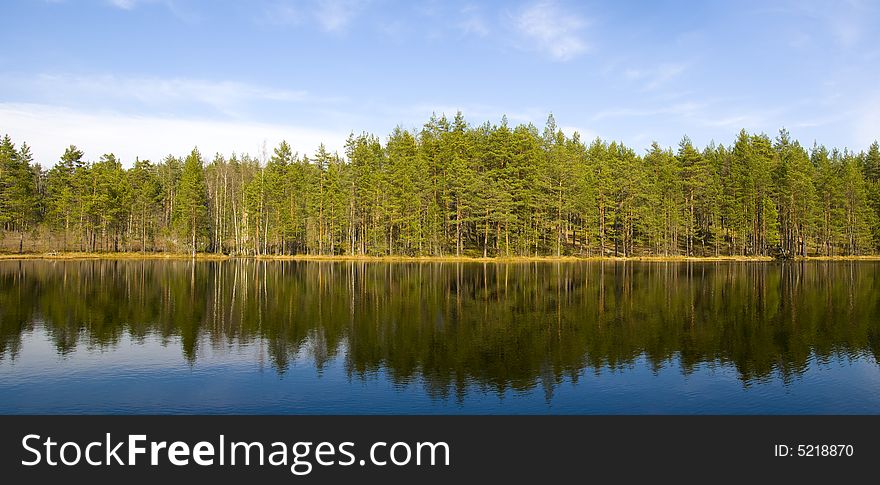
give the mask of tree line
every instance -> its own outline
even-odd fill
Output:
[[[642,154],[618,141],[582,140],[577,133],[566,137],[551,115],[542,131],[531,124],[468,124],[460,112],[451,119],[435,115],[417,131],[396,127],[384,141],[369,133],[348,136],[343,154],[329,152],[322,144],[313,155],[299,154],[283,141],[269,154],[217,154],[209,161],[196,149],[184,157],[168,156],[157,162],[137,159],[129,169],[111,152],[91,162],[72,144],[48,171],[35,161],[26,142],[17,147],[7,134],[0,142],[0,222],[5,250],[210,252],[239,255],[565,256],[702,256],[725,255],[795,257],[875,254],[880,248],[880,150],[876,141],[862,153],[821,146],[803,147],[783,128],[775,138],[742,130],[730,146],[712,143],[700,149],[685,136],[674,150],[655,143]]]

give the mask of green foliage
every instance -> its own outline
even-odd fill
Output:
[[[52,228],[64,230],[64,249],[68,249],[67,244],[71,227],[76,224],[79,211],[79,202],[82,192],[76,183],[80,180],[76,177],[76,171],[81,169],[84,153],[72,145],[66,149],[59,162],[47,174],[47,222]]]
[[[875,221],[880,220],[880,144],[875,140],[870,147],[868,153],[863,156],[864,175],[868,199],[873,212],[873,217]],[[874,224],[872,227],[872,236],[874,243],[872,249],[877,249],[880,245],[880,224]]]
[[[147,239],[154,241],[158,223],[158,214],[161,208],[162,194],[162,186],[155,166],[148,160],[136,160],[135,164],[128,172],[128,182],[132,192],[132,199],[130,231],[135,237],[140,235],[140,249],[144,252],[147,248]]]
[[[183,167],[177,192],[177,198],[173,218],[174,224],[182,238],[189,237],[190,249],[194,255],[197,250],[197,245],[200,238],[207,234],[207,191],[202,156],[195,147],[185,160]]]
[[[18,150],[7,135],[0,142],[0,219],[3,230],[17,232],[21,249],[25,233],[42,223],[53,237],[45,246],[96,251],[125,250],[207,251],[241,254],[520,256],[524,255],[631,256],[642,255],[773,255],[781,257],[866,254],[877,250],[880,239],[880,147],[876,142],[859,154],[816,146],[808,152],[783,129],[775,139],[742,130],[730,146],[711,144],[700,150],[685,136],[675,150],[653,143],[643,156],[620,142],[582,141],[578,134],[565,135],[550,114],[542,131],[530,124],[510,127],[505,117],[497,124],[469,125],[460,112],[451,119],[434,115],[418,131],[396,127],[384,142],[372,134],[349,135],[343,156],[321,145],[312,156],[299,155],[286,141],[258,159],[245,154],[217,155],[207,167],[197,149],[182,160],[170,155],[157,164],[138,160],[127,170],[112,153],[88,164],[82,151],[71,145],[52,169],[44,173],[23,143]]]
[[[113,251],[119,251],[119,238],[127,221],[133,195],[126,173],[118,159],[112,154],[104,154],[99,161],[91,165],[87,170],[86,183],[86,190],[83,198],[85,202],[83,207],[87,226],[92,232],[92,249],[110,250],[110,238],[112,237]]]
[[[7,231],[15,231],[19,233],[18,251],[22,253],[24,234],[36,220],[38,216],[37,205],[39,201],[37,197],[37,180],[31,165],[33,161],[30,149],[24,142],[17,152],[14,145],[7,134],[0,141],[0,223]]]

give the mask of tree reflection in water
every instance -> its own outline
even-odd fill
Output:
[[[548,395],[566,378],[576,381],[583,371],[608,372],[626,368],[642,357],[655,369],[672,364],[688,375],[698,366],[733,365],[743,383],[777,378],[787,382],[804,372],[812,359],[880,357],[880,264],[872,262],[721,263],[409,263],[268,261],[240,260],[202,262],[145,260],[33,261],[0,261],[0,359],[16,359],[24,334],[43,324],[59,355],[80,347],[111,348],[127,333],[135,339],[157,338],[166,344],[179,339],[184,360],[198,361],[201,346],[263,345],[272,365],[282,374],[295,358],[306,356],[319,370],[331,359],[342,357],[350,378],[362,378],[381,369],[397,384],[422,378],[432,396],[443,397],[475,385],[487,390],[528,390],[542,385]]]

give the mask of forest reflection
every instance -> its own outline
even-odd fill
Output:
[[[875,363],[880,355],[880,264],[872,262],[722,263],[399,263],[230,260],[226,261],[93,260],[87,261],[0,261],[0,361],[17,358],[27,334],[42,324],[60,355],[78,348],[114,348],[127,333],[136,340],[151,339],[180,343],[184,360],[198,362],[201,347],[263,345],[274,368],[283,374],[293,361],[304,356],[319,369],[333,359],[341,359],[350,378],[363,378],[381,369],[396,384],[422,378],[429,392],[440,396],[463,392],[470,384],[497,391],[553,387],[567,378],[575,381],[585,372],[612,372],[627,368],[643,357],[655,370],[672,365],[688,375],[699,366],[733,365],[744,385],[767,379],[789,380],[805,372],[811,361],[868,357]]]

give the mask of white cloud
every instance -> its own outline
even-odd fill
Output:
[[[532,123],[543,122],[548,112],[538,109],[523,109],[509,110],[496,106],[481,104],[461,104],[457,105],[446,103],[421,103],[397,109],[390,110],[389,114],[394,117],[401,118],[410,118],[424,122],[432,113],[438,116],[444,115],[451,120],[459,110],[470,124],[480,124],[486,121],[493,123],[500,122],[502,116],[506,116],[511,123]]]
[[[201,18],[196,9],[191,8],[183,2],[172,0],[104,0],[105,4],[113,8],[116,8],[121,10],[132,11],[141,6],[146,5],[161,5],[165,8],[175,17],[184,22],[192,24],[199,23]]]
[[[611,118],[626,118],[647,117],[663,115],[672,115],[688,117],[697,116],[706,106],[706,104],[691,102],[685,102],[656,108],[618,108],[601,111],[595,114],[591,119],[593,122]]]
[[[175,4],[174,0],[105,0],[106,3],[113,7],[124,10],[132,10],[139,6],[147,4],[156,4],[161,3],[173,11],[175,10]]]
[[[788,128],[812,128],[823,127],[839,123],[849,118],[852,114],[845,111],[826,116],[822,116],[810,118],[804,118],[787,125]]]
[[[642,83],[642,91],[653,91],[674,79],[677,78],[687,70],[688,66],[686,63],[664,63],[657,66],[649,68],[628,68],[623,71],[622,77],[629,81]]]
[[[559,129],[567,136],[572,136],[577,132],[582,142],[588,143],[590,142],[599,136],[598,132],[592,129],[575,126],[560,126]]]
[[[861,108],[861,113],[856,116],[854,124],[856,138],[856,142],[862,147],[866,147],[875,141],[880,139],[880,95],[865,103]]]
[[[822,5],[811,5],[807,2],[808,7],[803,7],[816,19],[826,23],[828,30],[839,45],[844,48],[851,48],[861,43],[872,29],[872,22],[876,22],[877,8],[876,2],[864,2],[856,0],[841,2],[833,2]]]
[[[544,0],[527,7],[519,12],[514,19],[515,27],[532,45],[527,47],[543,52],[558,61],[568,61],[586,52],[590,48],[583,37],[582,31],[587,25],[587,21],[575,13],[563,8],[554,1]]]
[[[240,121],[220,121],[152,116],[134,116],[111,112],[82,112],[52,105],[17,103],[0,103],[0,123],[16,143],[26,142],[32,147],[36,160],[46,167],[54,164],[68,145],[74,144],[85,151],[87,159],[96,160],[104,153],[114,152],[129,167],[136,157],[158,161],[167,154],[184,155],[196,145],[207,158],[218,152],[228,155],[232,152],[258,154],[264,142],[269,149],[285,138],[299,153],[312,153],[322,141],[331,150],[341,150],[348,133],[300,126]]]
[[[678,77],[683,73],[684,73],[687,67],[685,64],[664,64],[655,69],[643,88],[647,91],[651,91],[656,89],[662,85]]]
[[[715,117],[703,120],[703,125],[714,127],[724,127],[736,129],[745,128],[750,131],[761,130],[761,128],[769,125],[766,116],[762,113],[751,113],[735,114],[724,117]]]
[[[457,27],[464,35],[473,34],[482,37],[489,35],[489,29],[478,8],[470,5],[461,9],[461,14],[463,15],[463,19],[458,23]]]
[[[631,138],[630,141],[645,141],[661,136],[665,132],[669,133],[672,126],[679,131],[678,136],[683,133],[692,133],[701,130],[715,132],[706,128],[723,129],[725,133],[735,134],[741,127],[751,132],[773,132],[781,126],[789,126],[785,121],[791,119],[791,107],[772,107],[750,108],[743,100],[729,99],[712,99],[710,100],[692,101],[641,108],[620,108],[601,111],[595,114],[589,121],[594,124],[602,121],[606,127],[602,130],[607,131],[607,126],[614,126],[624,130],[631,126],[645,126],[646,120],[657,120],[650,123],[654,126],[647,139]]]
[[[115,105],[133,102],[145,107],[178,111],[185,105],[200,105],[214,109],[225,115],[233,116],[257,101],[297,103],[310,102],[327,103],[338,102],[339,98],[312,96],[308,91],[273,88],[232,81],[211,81],[185,78],[123,77],[112,75],[89,75],[45,74],[33,77],[22,77],[10,76],[0,81],[0,87],[24,91],[34,94],[41,99],[72,100],[76,102],[91,102],[99,106]]]
[[[262,6],[260,15],[255,18],[257,23],[267,25],[303,26],[310,24],[316,25],[322,31],[330,33],[340,33],[345,31],[356,17],[360,15],[370,0],[315,0],[294,2],[290,0],[277,0]]]
[[[646,74],[643,70],[632,68],[627,68],[623,73],[623,77],[628,80],[633,81],[639,80],[645,78]]]
[[[345,29],[364,7],[367,1],[362,0],[318,0],[313,13],[315,17],[322,29],[328,32],[339,32]]]
[[[299,9],[286,3],[274,3],[269,5],[264,9],[263,14],[257,21],[261,23],[276,25],[297,25],[301,23],[303,14]]]
[[[782,4],[771,2],[767,2],[775,7],[768,9],[773,13],[789,16],[793,15],[803,17],[812,21],[813,25],[808,24],[804,25],[805,31],[795,34],[789,43],[795,46],[802,46],[811,39],[814,33],[824,34],[840,47],[846,49],[856,47],[866,39],[876,18],[877,12],[877,3],[858,0],[838,1],[831,2],[820,0],[793,0]],[[762,14],[769,11],[763,8],[755,13]]]
[[[137,0],[108,0],[108,3],[116,7],[121,9],[130,10],[134,8],[138,2]]]

